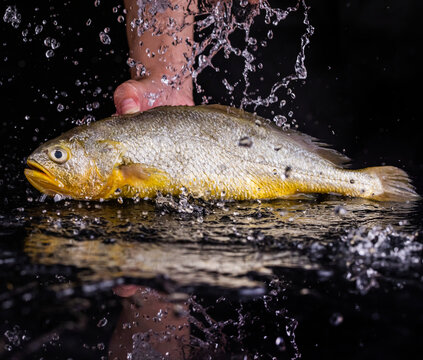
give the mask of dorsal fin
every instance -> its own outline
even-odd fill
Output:
[[[283,134],[284,133],[291,139],[305,149],[318,155],[324,159],[327,160],[337,166],[348,167],[350,160],[346,155],[340,153],[336,150],[332,149],[329,145],[320,141],[314,137],[311,136],[292,129],[282,130]]]
[[[239,117],[253,121],[253,122],[257,120],[263,121],[263,120],[267,122],[270,121],[259,116],[246,111],[242,109],[235,108],[230,106],[217,104],[212,104],[208,105],[201,105],[196,107],[199,108],[203,108],[206,110],[215,110],[221,112],[225,114],[231,115]]]
[[[254,122],[257,120],[264,121],[269,124],[270,124],[306,150],[314,153],[327,160],[337,166],[347,167],[350,160],[348,157],[331,148],[328,144],[321,142],[317,139],[311,136],[292,129],[283,129],[278,127],[269,120],[243,110],[228,106],[217,104],[210,105],[203,105],[204,109],[213,109],[223,113],[248,119]]]

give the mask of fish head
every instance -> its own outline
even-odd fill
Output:
[[[69,136],[65,135],[49,141],[39,147],[28,157],[25,175],[29,182],[38,190],[45,194],[52,196],[57,194],[74,199],[89,200],[107,198],[114,186],[113,172],[120,163],[123,149],[118,142],[106,140],[99,140],[89,136]]]

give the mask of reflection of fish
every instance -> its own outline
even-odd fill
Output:
[[[389,166],[352,170],[341,168],[348,159],[333,150],[326,148],[310,137],[293,130],[283,131],[264,119],[243,111],[218,105],[192,107],[159,107],[140,114],[108,118],[90,125],[78,127],[42,145],[29,156],[25,174],[32,185],[42,192],[50,195],[59,194],[78,199],[104,199],[120,197],[154,197],[158,191],[175,195],[180,194],[184,187],[192,195],[206,198],[251,199],[284,197],[301,193],[334,193],[377,200],[396,201],[415,200],[419,198],[404,171]]]

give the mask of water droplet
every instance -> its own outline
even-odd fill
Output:
[[[331,325],[335,326],[339,326],[343,321],[344,320],[342,314],[338,313],[333,313],[330,318],[329,321]]]
[[[277,126],[282,127],[285,123],[286,125],[287,119],[285,116],[281,115],[276,115],[273,119],[273,120]]]
[[[278,347],[280,351],[285,351],[286,349],[286,347],[284,339],[281,337],[277,337],[275,341],[276,346]]]
[[[59,43],[56,39],[52,38],[51,37],[50,46],[53,49],[58,49],[56,48],[60,47],[60,41]]]
[[[53,57],[55,53],[54,52],[54,51],[50,49],[46,51],[45,55],[48,59],[49,58]]]
[[[230,85],[226,78],[222,80],[222,82],[225,86],[228,91],[229,95],[230,94],[234,91],[234,87]]]
[[[108,35],[104,32],[103,31],[99,33],[99,37],[101,42],[106,45],[109,45],[111,43],[111,39],[109,35]]]
[[[135,67],[137,63],[138,62],[134,59],[130,57],[128,57],[127,61],[127,65],[132,68],[133,67]]]
[[[146,73],[146,69],[144,65],[140,63],[137,63],[136,68],[136,76],[139,77],[143,77]]]
[[[164,85],[169,85],[169,81],[166,75],[163,75],[161,79],[161,83],[166,84]]]
[[[239,141],[238,145],[242,147],[246,147],[250,148],[253,144],[253,142],[251,138],[247,136],[243,137],[239,140]]]
[[[41,33],[43,29],[43,26],[41,25],[37,25],[34,30],[34,33],[37,34]]]
[[[336,215],[338,215],[342,216],[347,214],[347,210],[343,207],[339,205],[335,207],[334,211]]]
[[[102,320],[101,318],[97,324],[97,327],[103,327],[107,325],[108,321],[106,318],[102,318]]]

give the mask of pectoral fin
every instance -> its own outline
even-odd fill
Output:
[[[118,168],[124,181],[126,181],[129,183],[134,183],[140,181],[144,181],[148,180],[151,176],[153,174],[156,172],[154,168],[150,168],[138,163],[134,164],[124,165],[122,165]]]
[[[125,193],[122,195],[131,197],[137,195],[141,197],[148,197],[155,196],[157,191],[161,191],[168,192],[172,186],[170,177],[166,172],[156,168],[142,164],[137,163],[133,164],[122,165],[116,168],[116,174],[118,187]]]
[[[126,147],[123,143],[111,140],[98,140],[93,143],[93,147],[92,151],[99,155],[96,159],[97,169],[98,173],[104,180],[109,178],[111,172],[112,172],[116,165],[121,163],[121,159],[123,155],[126,151]]]

